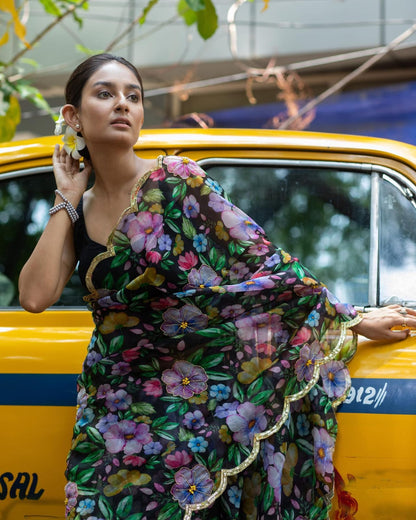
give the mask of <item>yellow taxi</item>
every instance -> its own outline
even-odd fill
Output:
[[[161,154],[184,155],[197,161],[229,194],[240,207],[264,227],[272,241],[298,257],[342,300],[353,304],[361,311],[392,303],[416,307],[416,147],[388,140],[339,135],[267,130],[205,130],[172,129],[143,131],[136,149],[142,157],[154,157]],[[51,160],[54,146],[59,137],[0,144],[0,520],[64,519],[64,469],[75,415],[76,383],[93,325],[82,299],[83,290],[75,273],[57,304],[40,315],[29,314],[19,307],[17,289],[18,274],[46,223],[55,188]],[[339,439],[335,455],[337,475],[332,517],[338,520],[413,520],[416,516],[416,459],[414,448],[416,433],[416,338],[411,334],[406,341],[389,344],[361,341],[356,355],[351,363],[352,387],[346,401],[339,408]]]

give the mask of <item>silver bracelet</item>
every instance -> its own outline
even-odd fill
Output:
[[[59,195],[63,200],[63,202],[58,204],[49,209],[49,214],[52,215],[56,213],[62,209],[66,210],[73,224],[79,219],[79,216],[77,212],[69,200],[64,196],[60,190],[56,189],[55,194]]]

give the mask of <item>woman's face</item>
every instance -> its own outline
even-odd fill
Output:
[[[81,126],[80,130],[88,146],[95,144],[117,144],[123,146],[133,146],[137,140],[143,123],[144,115],[141,90],[137,78],[129,68],[116,61],[110,61],[95,71],[84,86],[82,93],[81,105],[78,111],[79,122]]]

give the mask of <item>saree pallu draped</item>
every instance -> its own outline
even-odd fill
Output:
[[[78,407],[71,450],[67,460],[66,518],[81,520],[279,519],[288,520],[325,519],[330,506],[334,470],[332,460],[337,430],[334,408],[347,393],[351,381],[344,363],[354,354],[355,340],[346,330],[360,321],[351,305],[342,304],[297,260],[268,241],[261,227],[228,200],[221,187],[194,162],[186,158],[160,157],[159,166],[142,177],[132,192],[131,203],[108,240],[107,251],[95,257],[87,274],[88,300],[96,325],[79,380]],[[106,266],[105,275],[98,282],[94,273],[99,264]]]

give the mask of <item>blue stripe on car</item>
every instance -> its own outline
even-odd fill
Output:
[[[363,413],[411,415],[416,415],[416,379],[387,379],[353,378],[351,390],[345,402],[339,406],[338,413]],[[73,374],[0,374],[0,405],[24,406],[76,406],[76,383],[77,375]]]

